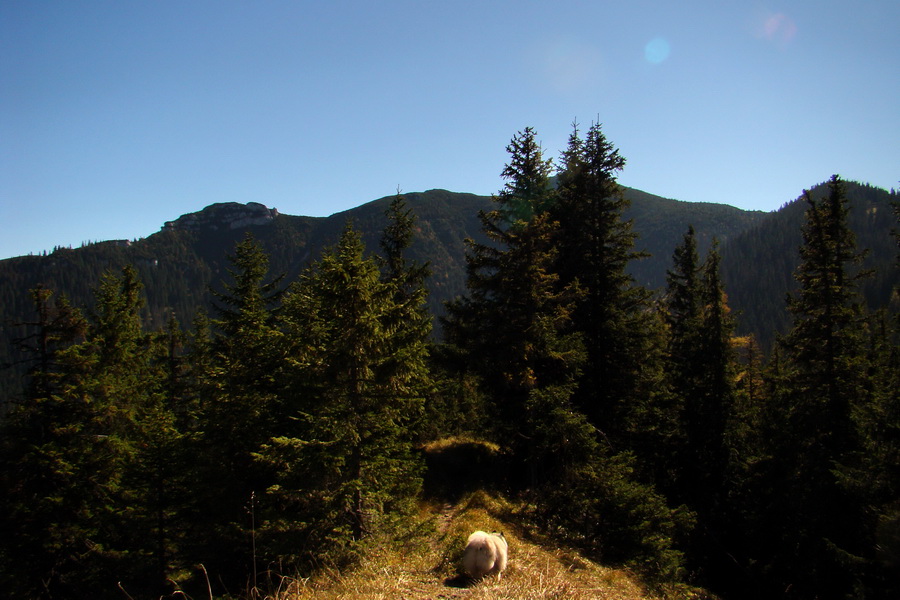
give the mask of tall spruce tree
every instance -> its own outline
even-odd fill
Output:
[[[856,465],[843,465],[839,472],[841,484],[854,491],[858,502],[865,507],[865,530],[866,564],[864,584],[867,598],[893,598],[900,595],[900,343],[900,313],[892,312],[890,304],[871,316],[867,344],[867,361],[869,369],[866,380],[868,396],[865,402],[855,407],[854,415],[862,445],[861,460]],[[900,224],[900,204],[894,202],[894,212]],[[893,234],[900,250],[900,229],[894,229]],[[900,251],[896,259],[900,265]]]
[[[674,456],[674,464],[667,481],[663,482],[664,488],[671,495],[685,501],[691,497],[690,490],[693,486],[696,478],[685,478],[685,469],[692,472],[702,469],[704,465],[694,462],[689,450],[688,429],[685,425],[686,405],[698,393],[703,372],[705,368],[699,351],[702,319],[702,298],[700,260],[697,249],[696,232],[690,225],[681,242],[673,251],[673,268],[667,271],[667,284],[664,306],[668,334],[667,338],[666,371],[671,388],[677,423],[676,432],[671,449]]]
[[[357,541],[387,525],[393,516],[405,513],[421,487],[421,465],[413,447],[411,425],[420,413],[423,401],[416,393],[425,378],[424,342],[396,325],[398,286],[383,280],[376,259],[365,256],[361,236],[348,224],[337,246],[324,252],[320,260],[287,293],[281,318],[290,344],[286,372],[288,378],[285,405],[293,425],[289,434],[272,438],[256,456],[260,464],[270,466],[277,473],[275,485],[269,488],[270,511],[265,526],[269,545],[295,561],[310,563],[330,551],[339,555]],[[418,289],[409,297],[423,299]]]
[[[425,283],[430,274],[430,265],[411,261],[407,255],[413,240],[416,219],[411,209],[407,208],[405,200],[398,192],[385,214],[389,221],[380,238],[380,245],[385,257],[382,266],[382,281],[387,285],[391,295],[391,308],[384,317],[383,327],[389,334],[389,339],[394,348],[390,353],[392,358],[384,365],[384,377],[393,381],[399,386],[397,392],[422,399],[430,387],[430,378],[426,376],[429,339],[432,331],[432,319],[427,307],[427,289]]]
[[[701,518],[712,519],[724,497],[726,472],[729,456],[727,446],[728,426],[735,399],[736,358],[732,346],[734,324],[729,310],[719,274],[719,254],[715,240],[702,266],[697,253],[695,231],[690,226],[682,244],[675,248],[673,269],[667,274],[668,286],[666,300],[669,329],[669,371],[674,393],[681,408],[680,427],[682,438],[678,454],[677,485],[673,492],[700,514]]]
[[[703,366],[692,359],[692,354],[698,343],[702,307],[700,261],[697,249],[696,232],[691,225],[683,238],[682,243],[675,248],[673,255],[673,268],[667,271],[666,313],[670,334],[669,349],[672,377],[677,389],[683,393],[694,386],[698,371]]]
[[[807,191],[804,197],[808,205],[800,250],[801,262],[795,274],[800,290],[787,301],[795,323],[781,343],[785,356],[782,397],[775,399],[783,406],[783,429],[772,452],[780,463],[781,481],[775,491],[782,518],[773,524],[781,529],[775,534],[771,572],[780,589],[791,589],[791,597],[837,597],[853,593],[860,579],[856,566],[864,551],[860,534],[864,531],[861,508],[837,476],[839,470],[853,465],[860,457],[860,441],[852,415],[866,396],[862,306],[855,285],[865,274],[858,269],[863,255],[856,250],[854,234],[848,227],[849,206],[841,180],[835,175],[828,184],[828,196],[817,200]]]
[[[206,546],[195,550],[206,556],[206,566],[243,585],[252,571],[251,522],[248,508],[256,492],[262,492],[271,482],[270,476],[255,464],[253,455],[279,428],[281,421],[278,406],[278,372],[282,364],[283,340],[275,322],[275,314],[281,294],[282,276],[270,277],[268,256],[249,232],[235,247],[234,253],[228,257],[232,266],[228,271],[231,280],[223,282],[221,290],[214,291],[217,317],[212,323],[213,331],[208,348],[208,370],[200,384],[201,398],[200,414],[204,426],[200,520],[207,529]]]
[[[171,581],[183,568],[192,564],[185,547],[189,535],[198,533],[192,530],[194,495],[183,492],[197,484],[197,426],[198,414],[188,375],[188,366],[182,348],[184,335],[173,315],[164,330],[153,334],[146,354],[148,365],[145,381],[149,392],[135,413],[136,426],[133,438],[135,449],[130,462],[123,469],[123,484],[129,489],[127,500],[128,529],[133,533],[130,539],[137,565],[134,584],[142,587],[128,587],[132,592],[145,591],[149,594],[172,592]]]
[[[701,367],[696,387],[684,400],[683,422],[686,435],[686,451],[684,455],[688,462],[683,469],[688,486],[684,500],[698,515],[689,558],[708,586],[719,586],[722,572],[732,568],[734,560],[728,533],[735,519],[729,500],[732,485],[729,477],[735,460],[730,444],[734,438],[731,429],[735,425],[737,358],[734,349],[734,324],[719,273],[720,257],[715,238],[701,269],[701,318],[694,358]],[[726,574],[726,585],[732,577]]]
[[[702,295],[703,315],[700,332],[701,347],[706,366],[702,381],[702,396],[699,407],[688,406],[688,415],[693,421],[692,442],[699,460],[708,465],[701,487],[706,490],[706,496],[703,500],[712,512],[720,511],[726,489],[726,472],[729,460],[728,441],[728,425],[735,405],[735,382],[737,371],[736,356],[733,345],[735,324],[728,304],[719,269],[721,260],[718,248],[718,241],[714,239],[702,267]]]
[[[865,542],[867,565],[865,581],[867,598],[892,598],[900,594],[900,343],[900,316],[894,314],[892,319],[882,310],[872,317],[867,351],[869,368],[867,380],[869,394],[865,404],[856,407],[855,414],[862,446],[861,460],[858,464],[845,466],[840,470],[841,483],[856,492],[857,501],[865,507]]]
[[[573,130],[558,173],[559,192],[549,212],[560,225],[555,242],[559,250],[554,270],[559,273],[561,286],[577,284],[583,291],[573,311],[572,328],[583,336],[587,357],[575,399],[578,406],[620,449],[638,443],[629,436],[635,421],[640,420],[638,406],[648,409],[647,394],[656,394],[648,380],[654,377],[652,338],[656,328],[649,310],[649,293],[637,285],[626,270],[629,262],[645,256],[634,249],[635,235],[630,220],[624,219],[623,214],[628,205],[616,180],[626,161],[604,135],[600,123],[591,125],[582,141],[576,125]]]
[[[536,429],[551,426],[550,415],[554,412],[553,405],[567,406],[571,392],[571,384],[583,359],[582,346],[578,334],[572,332],[569,321],[579,291],[575,283],[562,287],[555,272],[557,224],[547,211],[555,195],[549,184],[551,161],[544,159],[533,129],[528,128],[514,137],[507,149],[511,157],[502,174],[507,183],[494,199],[495,209],[480,214],[482,229],[489,241],[484,245],[468,240],[467,265],[468,295],[448,305],[448,317],[443,321],[446,340],[464,351],[469,361],[468,367],[479,375],[495,408],[498,440],[510,447],[522,467],[527,464],[527,479],[530,484],[544,483],[550,474],[553,443],[535,441],[543,435]]]
[[[35,320],[22,323],[27,331],[26,335],[14,341],[16,348],[24,355],[21,362],[27,365],[28,386],[27,391],[28,403],[37,398],[46,398],[59,387],[56,378],[59,369],[58,356],[61,350],[70,345],[83,336],[88,326],[80,311],[71,305],[67,297],[63,295],[55,295],[53,290],[42,286],[28,291],[36,313]]]
[[[93,478],[103,490],[93,498],[91,510],[97,526],[97,537],[91,541],[98,552],[92,563],[102,572],[103,585],[111,586],[116,573],[124,580],[144,580],[141,565],[143,545],[150,536],[142,539],[140,528],[130,521],[134,505],[134,490],[124,476],[136,459],[138,435],[141,429],[140,414],[158,384],[152,365],[152,339],[143,331],[141,312],[145,304],[143,286],[134,267],[126,265],[119,274],[105,273],[96,292],[96,304],[84,344],[72,348],[76,357],[75,384],[71,390],[76,399],[90,403],[91,418],[84,424],[96,441],[90,452],[95,457]]]
[[[80,311],[72,307],[63,296],[53,297],[53,292],[45,287],[30,291],[36,315],[35,320],[26,324],[28,332],[19,345],[31,364],[26,397],[4,416],[0,438],[0,479],[4,493],[0,495],[0,585],[5,589],[15,589],[27,597],[41,598],[67,592],[78,585],[78,556],[89,526],[79,518],[90,499],[92,490],[86,482],[77,480],[88,458],[82,453],[90,443],[81,433],[86,425],[83,420],[88,408],[65,394],[72,382],[68,366],[68,349],[82,341],[88,324]]]
[[[207,399],[209,429],[206,436],[212,436],[225,454],[223,463],[232,478],[244,479],[251,454],[275,424],[276,418],[274,407],[280,335],[275,325],[274,311],[280,299],[282,275],[270,279],[268,271],[268,257],[251,235],[247,234],[229,258],[233,266],[229,271],[232,281],[224,283],[224,290],[216,293],[218,318],[213,322],[214,330],[212,341],[212,381],[215,397]]]
[[[8,532],[21,545],[13,555],[16,560],[29,560],[30,566],[19,573],[32,573],[37,580],[24,584],[36,596],[86,597],[95,589],[113,590],[117,581],[136,581],[140,586],[147,582],[142,578],[140,528],[130,517],[137,508],[133,489],[124,475],[135,462],[136,442],[141,426],[139,414],[157,382],[152,375],[149,338],[142,331],[140,312],[143,305],[142,286],[133,267],[125,267],[119,275],[107,273],[96,291],[96,305],[82,339],[56,351],[50,372],[39,373],[40,385],[32,387],[36,395],[10,419],[10,441],[18,440],[18,469],[27,468],[28,475],[12,483],[7,501],[13,501]],[[63,324],[58,331],[80,331],[79,318],[65,303],[55,322]],[[39,312],[44,312],[47,294],[35,294]],[[25,429],[36,425],[40,428],[24,438]],[[40,543],[34,544],[33,535],[39,534]]]

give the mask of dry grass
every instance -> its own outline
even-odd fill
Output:
[[[577,553],[556,549],[549,549],[528,541],[515,527],[502,521],[498,515],[509,514],[511,507],[502,501],[477,491],[456,505],[424,505],[416,526],[404,539],[372,544],[361,563],[347,572],[328,571],[312,579],[284,579],[280,589],[269,598],[273,600],[337,600],[341,599],[394,600],[457,599],[486,600],[506,599],[513,600],[557,599],[578,600],[638,600],[658,598],[643,588],[638,580],[627,572],[606,568],[580,557]],[[504,532],[509,543],[510,560],[508,568],[499,582],[492,578],[472,583],[459,574],[458,566],[466,538],[475,529]],[[686,598],[691,594],[683,593],[668,595]]]
[[[431,453],[456,447],[466,444],[470,444],[483,446],[487,449],[495,453],[501,450],[500,446],[495,443],[467,436],[457,436],[451,437],[443,438],[429,442],[421,447],[426,451]]]

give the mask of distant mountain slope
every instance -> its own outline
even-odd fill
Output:
[[[59,249],[45,256],[27,256],[0,260],[0,365],[15,361],[11,341],[24,331],[11,324],[30,319],[32,311],[27,291],[41,284],[67,295],[76,306],[91,307],[93,291],[105,271],[134,263],[146,288],[147,306],[144,317],[149,328],[161,328],[172,313],[186,326],[200,307],[210,307],[210,290],[227,278],[227,255],[249,230],[269,255],[272,274],[284,273],[291,282],[326,246],[336,243],[347,220],[351,219],[372,251],[377,251],[380,234],[386,223],[384,213],[393,197],[385,197],[328,217],[288,216],[258,204],[217,203],[164,224],[160,231],[135,242],[121,240],[91,244],[78,249]],[[742,329],[753,332],[784,324],[783,297],[792,286],[790,256],[796,255],[803,206],[789,205],[775,213],[744,211],[727,205],[675,201],[625,187],[624,192],[632,204],[624,216],[634,220],[638,249],[651,253],[652,257],[632,263],[629,268],[638,283],[654,290],[663,287],[673,251],[690,224],[694,225],[703,251],[714,237],[723,242],[723,272],[732,306],[740,310]],[[417,217],[417,231],[411,253],[415,259],[432,263],[429,306],[434,314],[442,313],[443,302],[465,292],[465,238],[481,239],[478,211],[492,206],[490,197],[439,190],[403,194]],[[867,245],[889,243],[890,216],[888,192],[853,184],[851,197],[865,205],[854,226],[874,232],[859,237]],[[21,368],[0,372],[0,400],[21,389]],[[882,297],[897,273],[882,279],[873,295]],[[888,251],[878,251],[876,260],[883,261]]]
[[[730,240],[722,249],[722,275],[731,308],[738,313],[739,333],[753,333],[765,349],[770,347],[777,333],[785,333],[791,324],[785,303],[786,295],[797,287],[793,275],[799,263],[799,248],[802,242],[801,232],[807,205],[802,196],[769,214]],[[869,251],[862,268],[874,270],[874,275],[863,283],[860,290],[872,311],[887,305],[900,281],[900,271],[897,267],[897,245],[890,231],[898,225],[890,202],[898,200],[896,195],[879,188],[852,182],[845,182],[850,207],[849,224],[856,235],[858,249]],[[814,200],[823,197],[829,192],[824,182],[810,189]]]
[[[285,273],[290,282],[328,245],[335,244],[348,218],[354,221],[371,250],[377,250],[380,233],[386,223],[384,213],[392,198],[388,197],[324,218],[284,215],[255,202],[246,205],[234,203],[214,204],[166,223],[160,231],[136,242],[121,240],[96,243],[76,249],[60,248],[45,256],[27,256],[0,260],[0,366],[19,361],[12,342],[24,334],[24,328],[14,325],[34,318],[27,290],[43,285],[68,296],[75,306],[91,308],[94,292],[104,272],[120,269],[127,264],[134,264],[145,287],[147,304],[143,317],[148,328],[162,328],[172,313],[187,326],[200,307],[211,308],[211,290],[229,278],[227,256],[248,231],[255,237],[269,255],[271,274]],[[489,205],[489,198],[435,190],[405,195],[409,206],[418,216],[417,236],[411,253],[420,261],[431,260],[433,273],[428,283],[431,290],[430,309],[438,311],[443,301],[464,291],[464,238],[479,235],[478,210]],[[24,365],[0,370],[0,402],[19,394]]]
[[[639,235],[635,248],[652,254],[650,258],[632,263],[629,267],[629,271],[638,283],[652,289],[665,287],[666,270],[670,268],[674,248],[681,242],[690,225],[695,227],[699,249],[704,254],[715,238],[724,244],[740,233],[764,219],[767,214],[760,211],[747,211],[724,204],[688,202],[664,198],[629,188],[624,188],[624,195],[630,202],[630,207],[625,211],[624,218],[634,220],[634,229]]]
[[[346,221],[351,218],[373,252],[378,250],[378,238],[386,222],[384,213],[392,197],[385,197],[327,217],[288,216],[256,203],[240,204],[234,203],[214,204],[166,223],[160,231],[134,243],[124,240],[101,242],[74,249],[61,248],[48,255],[18,257],[0,261],[0,306],[5,319],[22,319],[29,312],[27,290],[40,283],[65,293],[78,305],[90,305],[91,293],[104,271],[132,263],[137,267],[148,291],[148,322],[152,327],[162,325],[171,309],[181,320],[189,320],[198,306],[209,303],[208,287],[225,277],[226,256],[246,231],[251,231],[271,257],[271,271],[294,278],[325,246],[336,242]],[[480,238],[478,211],[492,206],[489,197],[438,190],[404,194],[408,205],[417,216],[418,226],[412,252],[415,259],[431,262],[434,274],[430,283],[433,309],[438,310],[444,301],[464,291],[464,238]],[[625,217],[635,219],[639,248],[654,255],[633,268],[640,282],[651,287],[662,286],[671,252],[691,222],[705,241],[714,236],[725,239],[763,217],[763,213],[742,211],[729,206],[674,201],[626,188],[625,193],[633,203]]]

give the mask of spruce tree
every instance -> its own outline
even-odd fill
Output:
[[[628,205],[615,178],[627,162],[604,134],[600,123],[591,125],[583,141],[575,125],[558,174],[558,194],[549,211],[559,225],[555,242],[559,251],[554,269],[559,274],[561,286],[577,284],[583,292],[576,304],[572,317],[572,329],[582,335],[587,353],[587,358],[575,397],[576,403],[595,426],[599,427],[619,449],[641,443],[632,438],[635,422],[643,417],[638,413],[659,399],[648,382],[655,378],[652,347],[655,328],[649,309],[649,293],[636,285],[627,270],[629,262],[645,256],[634,249],[636,235],[632,229],[632,222],[624,219],[623,214]],[[651,400],[645,392],[655,395]]]
[[[106,274],[96,292],[96,305],[85,332],[84,339],[56,351],[51,372],[39,374],[40,385],[33,387],[36,395],[9,421],[13,429],[5,458],[15,456],[28,475],[12,483],[8,500],[16,502],[8,523],[12,537],[24,545],[15,553],[16,559],[28,559],[30,570],[40,583],[36,595],[87,596],[92,589],[112,589],[117,580],[138,581],[142,586],[140,527],[129,518],[139,507],[125,474],[134,463],[137,439],[141,426],[139,414],[156,384],[150,366],[149,340],[142,331],[140,312],[143,305],[142,286],[133,267],[125,267],[120,275]],[[62,330],[73,331],[80,318],[64,305],[67,324]],[[36,294],[40,312],[45,308],[46,294]],[[23,429],[40,426],[28,436]],[[39,535],[40,543],[33,545],[34,536]]]
[[[509,144],[510,160],[503,173],[507,181],[495,199],[496,209],[480,215],[488,244],[469,243],[467,255],[467,295],[448,305],[448,316],[443,322],[446,339],[467,359],[466,367],[480,378],[488,402],[495,406],[491,416],[497,441],[513,454],[513,481],[541,507],[534,515],[565,541],[663,577],[674,576],[680,564],[680,553],[672,548],[672,534],[679,529],[679,512],[670,510],[652,486],[635,481],[633,458],[628,453],[613,454],[581,407],[572,400],[584,364],[585,354],[581,331],[573,318],[583,297],[579,274],[571,274],[566,282],[560,275],[565,234],[558,220],[561,203],[547,182],[551,167],[543,157],[531,129],[524,130]],[[609,418],[626,432],[629,426]],[[640,310],[633,305],[628,313],[632,317]],[[640,385],[631,384],[632,398]]]
[[[235,247],[234,253],[228,257],[230,280],[223,282],[221,290],[214,290],[216,318],[212,323],[212,336],[208,344],[209,358],[208,371],[200,385],[202,394],[200,411],[203,427],[200,520],[208,530],[204,538],[208,546],[195,550],[206,556],[207,567],[224,573],[243,584],[242,576],[252,572],[252,554],[249,543],[251,522],[247,508],[255,492],[262,492],[272,481],[255,463],[253,456],[268,439],[277,432],[281,422],[278,405],[278,374],[283,361],[283,341],[275,323],[275,314],[281,293],[281,276],[269,277],[268,256],[249,232]]]
[[[397,393],[420,399],[430,390],[430,379],[427,375],[428,347],[432,329],[432,318],[426,305],[428,292],[425,283],[430,274],[430,266],[410,260],[407,255],[413,240],[416,219],[411,209],[407,208],[405,200],[398,192],[386,212],[388,223],[381,236],[380,245],[385,257],[382,267],[382,280],[388,287],[390,295],[390,309],[383,318],[383,326],[394,349],[388,353],[392,356],[383,367],[381,377],[395,382],[398,386]]]
[[[734,324],[719,273],[720,256],[718,252],[718,243],[715,238],[701,269],[701,296],[702,313],[695,359],[703,367],[693,393],[685,398],[684,417],[688,465],[684,469],[689,486],[686,503],[697,513],[698,525],[695,531],[691,559],[705,570],[705,581],[714,586],[723,569],[732,568],[733,560],[728,532],[735,520],[729,498],[732,487],[730,477],[736,458],[730,445],[733,440],[731,428],[735,425],[737,358],[734,349]]]
[[[66,396],[65,390],[72,384],[68,366],[68,349],[82,341],[88,324],[81,313],[60,296],[53,299],[52,289],[38,288],[30,292],[36,315],[35,321],[27,324],[29,331],[18,346],[28,354],[26,360],[31,363],[26,397],[4,416],[0,438],[0,479],[4,493],[0,495],[0,586],[10,590],[15,589],[27,597],[39,598],[67,592],[78,585],[78,552],[85,550],[80,544],[88,533],[88,524],[79,519],[93,492],[87,482],[78,480],[89,442],[82,434],[87,406]]]
[[[468,295],[448,305],[448,315],[444,322],[445,337],[449,343],[463,350],[469,359],[468,368],[478,374],[495,408],[498,441],[509,446],[520,465],[528,464],[527,477],[532,485],[546,482],[550,473],[560,473],[551,468],[553,455],[543,443],[538,443],[538,428],[551,426],[553,404],[568,406],[573,380],[584,357],[579,335],[571,331],[570,320],[574,302],[580,292],[575,283],[562,287],[554,270],[557,255],[555,247],[557,224],[547,211],[555,195],[549,184],[551,162],[544,159],[534,131],[529,128],[514,137],[509,146],[510,160],[503,172],[505,186],[494,199],[496,208],[480,214],[482,229],[489,241],[486,245],[469,241],[467,255]]]
[[[694,509],[711,517],[718,516],[726,489],[726,472],[729,460],[727,442],[729,421],[734,407],[735,397],[736,358],[732,344],[734,325],[719,274],[720,257],[715,239],[701,269],[701,289],[700,293],[701,315],[696,346],[693,353],[693,370],[698,375],[694,388],[685,396],[684,417],[688,448],[687,460],[693,463],[696,476],[691,491],[694,500],[691,504]]]
[[[752,336],[734,339],[739,364],[735,378],[735,401],[726,426],[726,446],[730,454],[726,474],[726,495],[721,511],[727,518],[724,528],[723,541],[731,556],[730,564],[718,565],[712,576],[711,587],[725,596],[738,589],[745,592],[742,597],[753,597],[752,587],[747,578],[751,570],[747,568],[748,558],[754,556],[751,539],[755,537],[754,531],[762,527],[765,519],[756,513],[755,507],[760,496],[768,493],[766,480],[762,475],[768,470],[760,467],[773,459],[768,454],[771,428],[779,425],[776,415],[767,415],[766,410],[771,404],[768,399],[770,385],[766,382],[766,371],[758,345]]]
[[[123,468],[123,484],[128,490],[127,502],[128,530],[132,532],[130,543],[138,565],[135,582],[150,594],[171,591],[171,581],[181,569],[192,564],[187,553],[189,536],[198,534],[192,528],[194,495],[183,492],[197,485],[198,463],[196,458],[198,413],[188,374],[188,367],[183,349],[184,335],[176,319],[172,315],[165,329],[151,336],[146,360],[150,363],[144,379],[148,392],[135,414],[134,451],[130,461]],[[134,593],[139,588],[129,587]]]
[[[681,242],[673,251],[673,268],[666,272],[667,287],[664,300],[665,318],[667,329],[666,375],[671,386],[673,402],[676,412],[677,432],[673,440],[674,465],[668,481],[662,482],[670,495],[685,502],[692,497],[690,490],[696,482],[696,477],[686,477],[685,471],[692,473],[705,467],[702,463],[698,464],[689,448],[689,437],[696,437],[698,432],[689,433],[686,424],[686,405],[699,392],[700,382],[705,367],[700,350],[702,315],[702,299],[700,263],[694,227],[690,225]]]
[[[869,367],[868,379],[869,395],[865,403],[857,408],[855,414],[862,446],[861,461],[852,468],[844,467],[841,472],[842,483],[855,491],[859,502],[866,507],[865,523],[868,566],[865,581],[869,598],[892,598],[900,593],[900,343],[900,317],[894,314],[892,320],[883,310],[873,316],[867,354]]]
[[[669,332],[668,357],[668,371],[680,410],[681,434],[678,474],[678,488],[675,493],[707,517],[722,498],[725,487],[725,474],[728,461],[727,440],[729,423],[734,403],[736,368],[736,357],[732,346],[734,325],[720,278],[718,244],[714,241],[703,263],[699,262],[695,231],[691,226],[673,255],[673,269],[667,272],[666,312]]]
[[[228,458],[238,462],[230,468],[239,469],[238,464],[249,458],[248,450],[253,450],[262,433],[253,433],[252,428],[272,425],[274,416],[271,404],[276,386],[279,340],[274,314],[282,292],[280,286],[283,276],[270,278],[268,272],[268,257],[252,235],[248,234],[236,245],[234,254],[228,257],[233,266],[229,271],[231,282],[224,282],[224,290],[213,292],[218,301],[215,307],[218,318],[213,321],[212,354],[212,378],[218,397],[210,401],[208,408],[214,417],[223,419],[212,424],[217,427],[225,427],[221,434],[232,438],[226,443],[239,454]]]
[[[143,330],[141,312],[145,304],[143,286],[134,267],[123,267],[119,275],[108,273],[104,275],[96,292],[96,301],[85,343],[72,348],[75,374],[69,393],[74,400],[88,403],[90,415],[84,423],[87,431],[92,431],[95,443],[88,453],[92,458],[92,478],[103,490],[92,499],[91,513],[97,528],[97,537],[91,540],[97,552],[92,562],[106,579],[102,585],[112,585],[111,578],[118,576],[124,580],[143,579],[142,565],[144,544],[150,536],[132,521],[133,510],[140,510],[140,501],[135,498],[134,489],[126,478],[127,471],[135,463],[141,426],[140,415],[158,385],[152,365],[152,340]]]
[[[728,422],[733,412],[735,400],[735,383],[737,371],[736,356],[734,349],[734,334],[735,322],[727,302],[727,296],[722,283],[719,270],[721,259],[718,249],[718,241],[714,239],[712,246],[708,252],[702,269],[703,283],[703,319],[701,329],[701,338],[703,351],[707,358],[707,368],[704,379],[705,407],[701,407],[701,424],[697,429],[705,439],[700,446],[700,454],[710,466],[708,488],[713,499],[721,501],[721,494],[725,488],[725,473],[728,461],[727,439],[728,431]]]
[[[690,225],[680,245],[675,248],[673,255],[673,268],[667,271],[666,313],[670,332],[669,352],[673,379],[679,391],[684,392],[693,386],[697,370],[703,367],[692,360],[692,354],[698,343],[702,309],[700,261],[698,254],[695,229]]]
[[[421,486],[421,464],[413,449],[411,425],[420,416],[423,399],[416,393],[425,379],[425,343],[396,325],[398,286],[383,280],[376,259],[365,256],[361,236],[349,224],[336,247],[327,250],[287,293],[281,317],[289,343],[285,408],[292,424],[289,434],[271,439],[257,455],[258,464],[270,466],[276,474],[276,484],[269,488],[268,503],[278,510],[268,513],[265,527],[271,548],[285,550],[288,557],[306,563],[319,559],[319,553],[331,551],[341,555],[357,541],[386,526],[392,517],[406,512]],[[418,290],[411,297],[423,299]]]
[[[800,290],[787,301],[794,322],[791,330],[781,343],[786,357],[783,394],[778,400],[784,408],[783,432],[774,449],[782,477],[775,501],[780,505],[779,536],[773,539],[777,545],[772,570],[779,586],[790,587],[795,597],[811,597],[820,593],[832,597],[852,592],[859,576],[854,567],[861,553],[862,516],[848,489],[838,481],[837,471],[852,465],[859,459],[860,443],[852,415],[865,395],[864,375],[863,312],[855,283],[866,274],[857,268],[863,256],[856,250],[854,236],[847,223],[849,208],[842,181],[835,175],[828,184],[828,196],[815,200],[808,191],[804,196],[808,205],[800,250],[801,262],[795,274]]]
[[[867,350],[867,363],[869,367],[867,382],[868,398],[855,409],[854,415],[862,445],[861,459],[857,465],[844,465],[840,472],[841,483],[856,492],[857,501],[865,507],[865,542],[868,547],[865,583],[867,598],[892,598],[900,594],[900,343],[900,315],[887,307],[870,316]],[[900,204],[894,203],[895,214],[900,223]],[[893,232],[900,250],[900,228]],[[900,251],[896,259],[900,264]]]
[[[28,401],[38,398],[45,398],[58,388],[57,376],[59,368],[58,355],[60,351],[83,336],[88,324],[79,310],[72,306],[65,295],[54,295],[54,291],[41,285],[29,291],[36,315],[36,320],[21,324],[28,330],[25,336],[14,341],[15,346],[24,356],[20,361],[28,366],[27,374],[29,385],[27,392]]]

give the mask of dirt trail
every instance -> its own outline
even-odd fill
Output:
[[[459,512],[460,507],[449,502],[442,505],[436,517],[436,529],[440,537],[446,534],[453,520]]]

